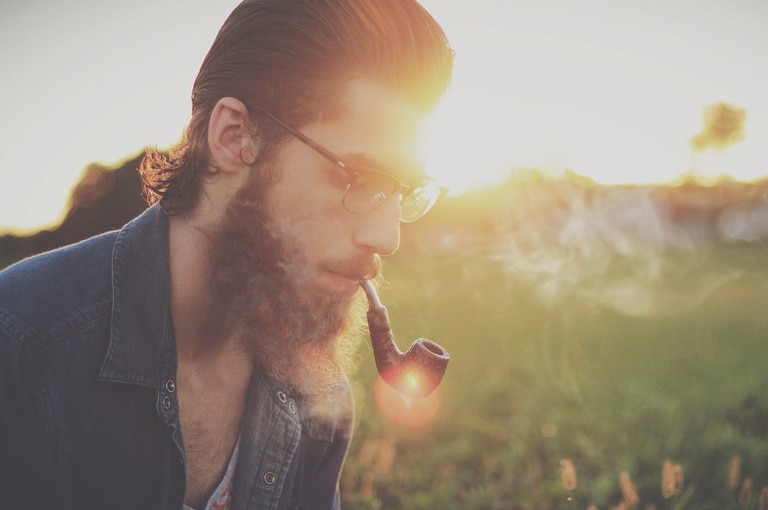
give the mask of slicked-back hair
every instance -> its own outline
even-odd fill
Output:
[[[257,128],[263,158],[286,134],[268,122],[259,122],[259,109],[269,110],[290,124],[300,126],[321,114],[328,115],[339,102],[343,84],[355,78],[371,79],[391,88],[424,113],[434,107],[449,85],[453,62],[453,53],[441,27],[415,0],[245,0],[234,9],[222,26],[202,64],[193,86],[191,118],[179,143],[169,151],[148,150],[140,168],[145,196],[150,204],[159,200],[166,213],[176,214],[188,211],[196,205],[200,195],[201,179],[209,170],[208,123],[215,104],[223,97],[235,97],[249,108],[250,120]]]

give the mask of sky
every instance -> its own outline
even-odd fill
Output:
[[[754,179],[768,172],[768,56],[768,2],[761,0],[537,0],[422,0],[422,4],[441,22],[457,55],[452,87],[428,124],[423,147],[427,170],[456,192],[500,182],[514,169],[537,168],[556,174],[569,169],[603,183],[672,182],[689,170],[706,178],[726,174],[738,179]],[[177,141],[189,116],[189,91],[200,64],[221,24],[237,2],[226,0],[134,0],[130,2],[6,0],[0,4],[0,131],[0,233],[42,228],[60,220],[71,186],[90,162],[114,165],[150,146],[166,147]],[[714,103],[724,103],[743,113],[743,139],[725,148],[692,147],[690,139],[703,140],[703,112]]]

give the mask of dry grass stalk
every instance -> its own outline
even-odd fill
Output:
[[[577,477],[575,467],[573,463],[570,459],[562,459],[560,462],[560,467],[561,481],[563,486],[565,490],[570,491],[574,490],[577,486]]]
[[[624,503],[629,506],[632,507],[639,503],[639,497],[632,481],[627,471],[622,471],[619,476],[619,481]]]
[[[741,468],[742,460],[740,455],[736,454],[731,457],[728,468],[726,481],[728,490],[731,491],[735,490],[738,488],[741,476]]]
[[[682,491],[684,483],[684,474],[682,466],[679,464],[674,464],[671,460],[667,459],[664,462],[662,470],[662,479],[661,490],[663,498],[669,498],[673,496],[679,495]]]
[[[747,478],[742,482],[741,490],[739,496],[739,502],[740,506],[744,507],[748,506],[751,502],[753,495],[753,481],[751,478]]]
[[[763,486],[760,492],[758,503],[758,510],[768,510],[768,486]]]

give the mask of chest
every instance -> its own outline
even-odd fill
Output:
[[[240,386],[208,384],[201,385],[197,382],[179,377],[178,388],[181,431],[185,450],[187,486],[185,502],[196,508],[202,507],[207,499],[222,479],[239,437],[242,425],[247,389],[247,384]]]
[[[223,395],[218,398],[201,397],[193,398],[182,398],[180,393],[180,419],[182,433],[188,465],[197,459],[212,461],[228,459],[239,435],[244,403]]]

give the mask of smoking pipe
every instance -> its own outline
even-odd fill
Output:
[[[360,280],[360,284],[367,296],[369,305],[367,317],[376,366],[382,379],[402,394],[409,397],[425,397],[434,391],[443,378],[449,359],[449,353],[436,343],[424,338],[416,339],[405,354],[398,349],[391,329],[386,308],[381,302],[370,280]]]

